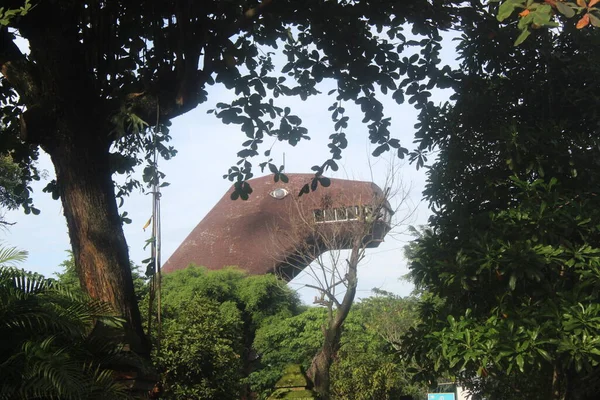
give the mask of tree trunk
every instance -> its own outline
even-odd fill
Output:
[[[558,361],[554,366],[552,380],[552,399],[557,400],[565,400],[567,397],[567,384],[566,386],[567,377]]]
[[[329,399],[330,383],[330,369],[335,355],[339,346],[339,342],[341,329],[335,329],[332,327],[324,329],[324,342],[322,347],[318,354],[313,359],[310,367],[307,372],[307,375],[312,382],[314,391],[317,393],[320,399]]]
[[[364,248],[362,241],[363,235],[357,235],[354,239],[350,257],[347,261],[348,265],[347,278],[347,290],[341,303],[338,304],[335,313],[332,311],[333,304],[329,305],[328,319],[327,323],[323,326],[324,340],[323,346],[319,352],[313,359],[307,373],[308,378],[312,381],[314,390],[318,395],[320,399],[328,399],[330,390],[330,369],[339,348],[342,331],[344,322],[348,315],[355,297],[357,284],[357,268],[360,261],[363,258]]]
[[[133,351],[144,356],[150,352],[149,343],[143,331],[139,309],[136,301],[127,246],[114,194],[114,187],[109,161],[109,143],[106,133],[85,134],[71,128],[71,132],[64,132],[66,126],[62,126],[60,143],[47,149],[50,154],[55,167],[58,187],[66,219],[74,257],[82,287],[94,298],[109,303],[127,322],[127,342]],[[90,129],[91,123],[85,128]]]

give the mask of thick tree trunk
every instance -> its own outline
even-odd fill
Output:
[[[63,125],[61,135],[63,142],[48,149],[55,167],[59,191],[66,219],[76,265],[82,286],[92,297],[109,303],[127,322],[127,341],[134,352],[144,355],[149,353],[149,343],[143,331],[132,279],[128,250],[117,207],[109,162],[109,146],[106,133],[85,134],[74,131],[65,134]]]
[[[322,347],[318,354],[313,359],[310,367],[307,372],[307,375],[313,384],[313,389],[318,395],[320,399],[329,399],[330,383],[330,369],[339,346],[339,342],[341,331],[341,327],[336,329],[332,327],[324,329],[324,342]]]

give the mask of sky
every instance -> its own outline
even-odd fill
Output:
[[[178,151],[177,156],[168,161],[162,161],[160,167],[170,185],[162,189],[161,210],[163,264],[232,185],[223,176],[237,160],[236,154],[245,138],[238,125],[224,125],[212,114],[206,114],[218,102],[232,99],[232,94],[221,86],[209,87],[208,101],[195,109],[173,120],[171,128],[172,144]],[[402,249],[411,238],[404,233],[408,225],[425,225],[429,214],[428,206],[420,199],[426,178],[424,170],[397,159],[391,152],[375,158],[370,155],[374,148],[369,142],[367,125],[361,123],[361,111],[352,104],[344,104],[351,121],[346,132],[349,142],[338,171],[325,173],[330,177],[372,181],[383,187],[391,164],[400,171],[395,177],[409,193],[407,202],[399,206],[396,219],[404,222],[392,231],[379,247],[367,250],[367,256],[359,266],[357,298],[366,298],[374,287],[403,296],[410,294],[413,286],[401,277],[408,272]],[[49,276],[61,270],[60,264],[67,258],[70,244],[60,201],[52,200],[50,195],[42,192],[42,188],[54,177],[54,168],[45,153],[40,159],[39,168],[47,171],[47,178],[32,184],[35,206],[41,210],[40,216],[26,215],[20,210],[10,211],[5,214],[6,220],[16,224],[0,233],[3,244],[29,251],[29,258],[21,267]],[[327,109],[335,100],[326,94],[329,88],[323,86],[321,95],[302,101],[298,99],[275,99],[280,107],[288,106],[300,117],[311,139],[292,147],[282,142],[275,143],[271,152],[274,163],[281,164],[285,152],[285,171],[289,173],[310,173],[313,165],[320,164],[329,158],[328,137],[334,131],[330,113]],[[127,211],[133,223],[123,226],[132,259],[138,265],[149,256],[149,249],[143,249],[150,232],[142,229],[151,214],[152,200],[150,195],[136,192],[126,199],[121,211]],[[410,104],[399,105],[389,96],[380,96],[386,114],[392,118],[391,134],[410,150],[414,147],[412,143],[417,112]],[[317,292],[303,285],[313,283],[307,274],[301,274],[288,285],[297,291],[304,302],[310,303]],[[433,101],[437,103],[448,100],[448,92],[433,92]],[[255,177],[262,176],[258,165],[263,159],[257,157],[253,163]],[[442,58],[447,63],[452,63],[455,58],[452,50],[448,50]],[[265,150],[273,143],[265,140]]]

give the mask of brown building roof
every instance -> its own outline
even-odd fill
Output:
[[[163,269],[165,273],[185,268],[192,263],[212,269],[220,269],[227,266],[238,266],[252,274],[262,274],[275,271],[283,260],[276,247],[293,248],[295,243],[285,243],[286,239],[274,241],[274,234],[288,230],[295,214],[303,213],[313,218],[313,210],[332,209],[372,204],[375,198],[382,198],[383,192],[377,185],[367,182],[339,179],[332,179],[329,187],[319,187],[316,191],[297,197],[303,185],[310,182],[314,174],[286,174],[289,178],[289,183],[275,182],[272,175],[253,179],[249,181],[253,191],[248,200],[230,200],[233,186],[194,229],[166,262]],[[283,198],[279,199],[273,195],[287,193]],[[387,229],[382,234],[382,238],[387,233]],[[378,246],[377,241],[371,247]]]

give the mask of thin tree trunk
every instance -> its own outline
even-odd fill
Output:
[[[320,399],[328,399],[330,391],[330,369],[340,345],[340,340],[343,328],[343,324],[349,313],[355,297],[357,284],[357,268],[362,256],[364,250],[362,242],[362,236],[357,236],[354,241],[350,258],[348,261],[347,284],[348,282],[347,290],[342,301],[337,308],[335,314],[330,307],[328,314],[328,321],[323,325],[324,341],[323,346],[319,352],[313,359],[307,373],[308,378],[312,381],[314,390],[318,395]]]
[[[109,161],[109,149],[108,141],[102,139],[108,136],[104,133],[93,135],[74,132],[59,145],[52,147],[49,151],[56,171],[57,181],[79,277],[83,288],[94,298],[107,302],[127,321],[127,341],[134,352],[143,355],[149,354],[149,343],[143,331],[140,314],[135,296],[127,245],[124,235],[116,202]]]
[[[566,400],[567,391],[566,384],[565,386],[566,377],[561,368],[559,364],[555,364],[553,369],[552,384],[552,399],[557,400]]]

